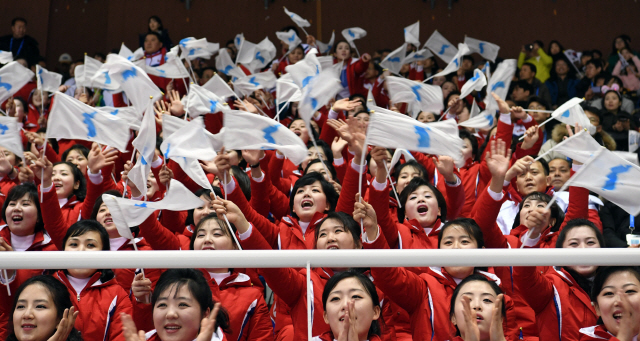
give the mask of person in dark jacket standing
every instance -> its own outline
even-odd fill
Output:
[[[157,33],[160,37],[160,41],[166,49],[168,51],[173,45],[168,33],[168,30],[163,27],[162,21],[159,17],[154,15],[149,18],[148,25],[148,31],[144,33],[139,36],[140,45],[144,50],[144,45],[145,39],[148,33],[153,32]]]
[[[11,25],[12,34],[0,37],[0,50],[5,51],[11,51],[15,60],[19,58],[25,58],[30,66],[36,63],[40,54],[37,41],[33,38],[27,35],[27,22],[25,18],[17,17],[12,20],[12,27]]]
[[[636,243],[629,244],[627,240],[629,235],[640,235],[640,229],[636,228],[636,224],[640,223],[640,215],[633,217],[621,208],[613,203],[607,201],[604,206],[600,209],[599,215],[603,225],[603,234],[607,247],[615,247],[619,248],[634,247],[638,248],[640,244]]]

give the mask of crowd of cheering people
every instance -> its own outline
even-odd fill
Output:
[[[640,246],[628,243],[627,235],[634,235],[634,216],[583,188],[571,186],[560,194],[560,189],[582,165],[556,152],[537,160],[533,159],[582,129],[553,120],[541,127],[554,110],[573,97],[584,97],[583,108],[595,130],[591,135],[606,149],[632,152],[630,138],[640,125],[640,61],[628,35],[614,37],[609,56],[597,49],[582,51],[577,61],[569,59],[560,41],[525,43],[517,59],[518,68],[506,98],[495,97],[499,107],[494,126],[486,131],[459,127],[465,166],[455,167],[452,157],[411,151],[389,168],[395,150],[363,145],[371,112],[366,97],[371,93],[377,105],[405,114],[407,104],[390,102],[384,83],[390,73],[379,64],[392,51],[388,48],[358,56],[347,41],[337,39],[330,53],[336,63],[344,62],[340,77],[342,88],[335,99],[316,113],[309,127],[298,115],[298,102],[277,107],[275,89],[256,90],[251,96],[229,100],[228,105],[278,118],[308,146],[308,158],[297,166],[276,150],[221,150],[214,160],[200,160],[214,191],[199,187],[174,161],[165,159],[158,147],[145,188],[137,188],[126,178],[133,165],[131,152],[125,153],[83,140],[44,139],[52,98],[36,90],[36,80],[28,83],[1,106],[8,116],[15,117],[23,128],[24,155],[17,155],[0,145],[1,252],[69,251],[182,250],[365,249],[598,248]],[[563,266],[551,267],[477,267],[311,268],[311,296],[307,295],[306,269],[285,268],[139,269],[8,269],[0,274],[0,340],[101,340],[302,340],[307,338],[307,298],[312,298],[311,333],[315,340],[363,341],[368,340],[636,340],[640,330],[640,267]],[[64,75],[61,91],[91,106],[125,106],[121,93],[75,86],[74,69],[84,61],[63,53],[56,66],[46,65],[35,40],[27,35],[27,19],[17,18],[11,22],[12,35],[0,38],[0,50],[12,52],[15,59],[30,69],[39,64]],[[202,200],[202,206],[188,211],[159,210],[133,230],[134,241],[120,235],[102,195],[106,193],[138,200],[162,200],[171,179],[178,180]],[[418,113],[419,122],[435,122],[448,110],[445,119],[468,120],[474,100],[483,108],[484,90],[460,99],[460,89],[486,61],[467,54],[457,72],[433,78],[427,83],[442,87],[444,111]],[[149,76],[166,96],[155,107],[160,147],[163,116],[185,116],[186,82]],[[160,18],[152,16],[139,40],[149,67],[163,64],[172,41]],[[305,43],[291,49],[283,40],[277,58],[264,69],[279,77],[317,45],[314,36],[307,36]],[[404,65],[399,76],[420,82],[444,69],[444,62],[434,57]],[[192,60],[195,82],[202,85],[218,74],[212,60]],[[223,128],[221,112],[204,115],[205,127],[215,135]],[[233,39],[223,46],[233,59],[238,51]],[[491,69],[505,59],[517,57],[501,55]],[[93,57],[104,62],[105,54],[96,53]],[[557,200],[546,210],[555,193]]]

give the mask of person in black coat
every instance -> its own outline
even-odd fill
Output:
[[[604,206],[601,207],[599,214],[603,227],[603,233],[605,241],[605,245],[608,247],[624,248],[629,247],[627,243],[627,235],[629,234],[640,235],[640,215],[634,216],[634,225],[638,225],[633,229],[630,228],[631,224],[630,214],[625,211],[613,203],[607,201]]]
[[[0,37],[0,50],[5,51],[11,51],[15,60],[19,58],[23,58],[28,62],[29,66],[36,64],[40,56],[40,54],[37,41],[33,38],[27,35],[26,36],[27,28],[27,22],[25,18],[17,17],[12,20],[12,27],[11,25],[12,34]]]
[[[163,45],[168,52],[173,45],[168,33],[168,30],[164,28],[161,19],[157,16],[154,15],[149,18],[148,27],[148,31],[139,35],[139,39],[140,47],[144,48],[144,44],[146,36],[150,32],[154,32],[159,34],[161,39],[160,39]]]

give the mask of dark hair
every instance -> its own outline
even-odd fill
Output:
[[[338,182],[337,175],[335,169],[331,163],[327,162],[324,163],[331,176],[332,180]],[[309,162],[304,170],[303,174],[307,174],[310,167],[311,166],[315,164],[323,162],[319,159],[314,159],[310,161]]]
[[[324,141],[319,139],[316,142],[317,146],[322,149],[322,151],[326,158],[327,163],[329,164],[333,164],[334,159],[333,157],[333,153],[331,149],[331,146]],[[307,149],[309,149],[316,146],[314,146],[312,141],[307,142]]]
[[[174,285],[176,294],[180,290],[182,286],[186,286],[189,291],[199,304],[203,317],[208,308],[211,314],[215,304],[211,290],[207,281],[199,270],[191,269],[169,269],[160,276],[151,297],[151,305],[155,308],[155,304],[163,292],[167,290],[171,290]],[[216,328],[220,328],[227,334],[231,333],[230,326],[229,316],[225,308],[221,307],[216,318]]]
[[[544,48],[544,43],[540,40],[534,40],[534,42],[532,43],[539,45],[540,48]]]
[[[531,95],[534,91],[533,86],[526,81],[524,80],[520,80],[515,83],[515,87],[523,89],[524,91],[528,91]]]
[[[98,222],[94,220],[87,220],[80,220],[69,227],[63,239],[62,244],[63,252],[65,249],[66,243],[69,238],[80,236],[88,232],[96,232],[100,235],[100,239],[102,243],[102,251],[110,251],[110,243],[109,236],[105,228]],[[115,277],[114,272],[110,269],[98,269],[101,273],[100,280],[104,283]]]
[[[75,237],[83,235],[88,232],[97,232],[100,236],[103,251],[110,251],[110,245],[109,236],[106,230],[100,223],[95,220],[85,219],[86,220],[81,220],[73,224],[67,231],[64,237],[62,242],[63,250],[64,251],[66,243],[69,238]]]
[[[337,46],[341,43],[346,43],[349,47],[350,54],[352,52],[352,48],[350,44],[344,39],[339,39],[341,40],[336,41],[331,49],[329,54],[332,55],[336,53],[337,51]],[[350,58],[349,56],[348,58]]]
[[[211,191],[209,189],[201,188],[194,192],[194,196],[200,197],[205,196],[206,200],[210,200],[210,195]],[[190,225],[195,225],[193,217],[195,209],[191,209],[187,211],[187,216],[185,220],[185,225],[189,226]],[[221,190],[217,187],[213,187],[214,193],[217,196],[221,198],[222,194]],[[203,207],[205,204],[207,203],[203,203]]]
[[[522,67],[527,66],[529,67],[531,71],[535,74],[537,74],[537,68],[534,64],[527,62],[528,63],[524,63],[521,68],[522,70]]]
[[[194,250],[194,242],[197,237],[197,233],[200,227],[206,222],[212,220],[216,222],[232,240],[233,242],[233,236],[230,235],[236,233],[236,228],[234,224],[230,222],[231,226],[228,226],[224,220],[219,219],[215,213],[211,213],[203,218],[194,229],[193,233],[190,239],[189,250]],[[237,246],[235,242],[231,243],[235,246],[233,247]]]
[[[299,179],[295,183],[292,190],[290,195],[289,206],[291,213],[291,215],[297,218],[297,216],[293,210],[294,200],[297,190],[305,186],[311,185],[316,182],[319,181],[322,187],[326,200],[329,212],[335,211],[339,196],[332,184],[327,181],[322,174],[316,172],[312,172],[304,175]]]
[[[456,301],[461,290],[463,286],[470,282],[477,281],[487,283],[492,289],[496,295],[496,296],[503,293],[499,286],[495,282],[488,279],[484,276],[480,274],[472,274],[463,279],[456,287],[451,297],[449,317],[450,319],[455,316],[455,309]],[[502,318],[506,318],[506,305],[504,301],[503,301],[501,314],[502,313]],[[460,333],[458,327],[456,326],[459,335]],[[458,322],[461,323],[462,321]]]
[[[311,124],[310,123],[308,127],[305,121],[305,127],[306,127],[308,131],[309,137],[311,140],[311,137],[315,138],[316,141],[319,141],[319,134]],[[294,122],[301,120],[304,122],[304,120],[300,117],[295,117],[287,126],[288,130]]]
[[[379,297],[375,286],[369,278],[361,273],[351,269],[336,274],[329,279],[325,285],[322,296],[323,308],[326,312],[326,307],[327,301],[332,290],[343,280],[351,278],[357,279],[365,290],[365,291],[371,298],[374,308],[377,307],[381,310]],[[382,319],[382,314],[380,310],[380,316],[378,320],[373,320],[368,333],[368,339],[370,339],[374,335],[381,336],[381,329],[379,321]]]
[[[579,218],[581,219],[574,219],[569,221],[560,232],[556,241],[556,248],[563,248],[563,244],[567,237],[567,235],[572,229],[580,227],[587,227],[591,229],[595,234],[601,248],[605,248],[605,241],[603,235],[593,222],[589,221],[590,220]]]
[[[365,109],[362,109],[355,113],[353,117],[355,118],[356,117],[361,114],[371,115],[370,114],[370,112]]]
[[[591,59],[585,63],[585,67],[590,64],[591,64],[596,68],[603,68],[603,62],[599,59]]]
[[[541,105],[546,109],[544,110],[549,110],[550,108],[549,103],[548,103],[543,99],[539,97],[535,96],[533,96],[529,98],[529,100],[527,106],[534,102],[535,102]]]
[[[68,199],[72,196],[75,196],[78,201],[83,201],[86,195],[87,189],[86,180],[84,176],[80,170],[77,166],[69,162],[63,161],[53,164],[54,167],[61,164],[67,165],[70,169],[74,179],[74,186],[76,181],[80,183],[77,189],[73,189],[71,195]]]
[[[34,232],[44,231],[44,225],[42,217],[38,191],[35,185],[31,183],[25,183],[18,185],[14,186],[9,192],[6,197],[2,209],[1,216],[3,221],[7,222],[6,211],[8,206],[11,201],[16,201],[27,195],[37,209],[37,218],[34,229]]]
[[[162,21],[157,15],[153,15],[149,17],[148,24],[152,19],[154,20],[158,23],[159,27],[159,30],[163,30],[164,29]],[[149,29],[150,32],[154,32],[152,31]]]
[[[626,48],[630,49],[630,42],[631,40],[629,36],[625,34],[621,34],[621,35],[615,37],[612,43],[612,50],[611,54],[614,55],[615,55],[619,52],[618,51],[615,46],[616,40],[620,38],[621,39],[623,40],[625,47]]]
[[[452,90],[446,97],[444,100],[444,106],[447,107],[450,100],[452,96],[457,95],[461,95],[461,92],[457,90]]]
[[[514,229],[521,225],[520,218],[520,213],[526,200],[528,199],[541,201],[547,203],[551,201],[552,197],[547,194],[539,192],[533,192],[523,197],[518,207],[518,212],[514,219],[512,229]],[[555,222],[551,229],[554,232],[559,230],[564,220],[564,212],[555,201],[549,209],[551,213],[550,215],[550,219],[555,219]]]
[[[550,79],[553,80],[558,80],[558,75],[555,69],[556,69],[556,64],[561,61],[565,63],[566,63],[568,69],[566,77],[573,79],[577,78],[576,77],[576,71],[574,67],[571,67],[572,63],[564,54],[561,54],[556,57],[558,58],[554,60],[554,61],[550,71]]]
[[[321,227],[326,221],[330,219],[334,219],[339,221],[343,224],[345,229],[351,234],[356,245],[362,245],[361,240],[361,232],[360,225],[354,220],[352,216],[343,212],[337,212],[334,211],[327,213],[326,217],[321,220],[316,226],[315,231],[315,238],[316,244],[318,239]]]
[[[90,149],[85,146],[81,144],[76,144],[71,147],[63,152],[61,159],[62,161],[66,161],[66,160],[68,156],[71,151],[75,151],[80,153],[85,156],[88,160]]]
[[[65,309],[70,309],[73,305],[68,290],[64,284],[51,276],[43,275],[40,275],[30,278],[20,285],[16,292],[11,312],[11,317],[10,321],[13,321],[13,315],[16,309],[18,299],[24,290],[31,285],[41,285],[51,296],[53,304],[56,309],[56,316],[58,320],[62,319]],[[66,341],[82,341],[81,332],[74,328],[73,327]],[[14,331],[7,337],[6,341],[18,341]]]
[[[597,116],[598,116],[599,122],[601,125],[603,120],[603,115],[600,109],[596,108],[596,107],[584,105],[583,107],[582,107],[584,111],[588,111],[593,114]]]
[[[478,148],[478,142],[475,136],[468,131],[466,130],[460,130],[459,133],[459,137],[464,140],[464,139],[468,139],[470,142],[472,150],[472,160],[474,161],[478,161],[479,159]]]
[[[420,173],[422,178],[423,178],[428,181],[428,171],[421,164],[414,160],[410,160],[404,163],[397,163],[394,167],[393,173],[396,181],[397,182],[399,176],[402,171],[405,167],[412,167],[416,169]]]
[[[552,159],[548,162],[550,163],[551,161],[558,160],[566,162],[569,167],[570,168],[571,168],[573,164],[571,159],[564,158],[560,157],[556,157]]]
[[[156,32],[150,31],[145,34],[145,40],[146,38],[146,37],[150,35],[154,35],[162,45],[163,43],[163,42],[160,34]]]
[[[297,36],[299,36],[299,32],[297,27],[293,25],[289,25],[282,28],[279,32],[290,32],[288,31],[293,30]]]
[[[247,201],[251,201],[251,182],[249,176],[238,166],[231,166],[231,171],[232,175],[235,179]]]
[[[14,17],[11,22],[11,26],[15,26],[15,24],[19,21],[23,22],[26,26],[28,24],[26,19],[22,17]]]
[[[543,169],[543,172],[548,176],[550,171],[549,168],[548,162],[543,158],[540,159],[535,162],[539,162],[541,165]]]
[[[556,40],[551,40],[548,46],[548,54],[551,55],[551,47],[553,44],[557,44],[560,49],[561,52],[559,54],[563,54],[562,51],[564,51],[565,50],[563,46],[560,42]]]
[[[471,61],[472,64],[475,64],[475,62],[474,58],[470,55],[464,55],[462,58],[463,62],[465,60],[467,60]]]
[[[640,281],[640,267],[636,266],[603,266],[598,268],[597,272],[593,281],[593,287],[590,293],[590,298],[592,303],[597,304],[597,298],[602,290],[604,285],[608,278],[614,274],[622,272],[629,272]]]
[[[447,204],[445,199],[441,192],[437,188],[422,177],[414,177],[407,185],[402,191],[399,196],[399,200],[403,207],[398,207],[397,211],[399,222],[404,222],[405,216],[406,203],[411,193],[418,189],[419,187],[423,186],[427,186],[434,194],[437,200],[438,206],[440,209],[440,218],[441,222],[445,221],[447,216]]]
[[[438,236],[438,248],[440,248],[440,244],[442,240],[444,233],[449,227],[454,226],[458,226],[465,230],[477,243],[479,249],[484,248],[485,245],[482,230],[474,220],[469,218],[459,218],[446,222],[440,230]]]
[[[356,93],[349,96],[349,101],[358,100],[361,102],[365,109],[367,109],[367,99],[364,95]]]

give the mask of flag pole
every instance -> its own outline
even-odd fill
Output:
[[[367,144],[367,139],[365,136],[365,139],[362,151],[360,167],[359,168],[359,179],[358,184],[359,188],[358,192],[360,200],[361,203],[362,201],[362,185],[363,169],[366,167],[362,167],[364,166],[366,153],[368,147]],[[363,219],[361,219],[360,222],[361,232],[361,236],[364,232]]]
[[[537,112],[548,113],[552,113],[555,111],[549,110],[544,110],[528,109],[523,109],[524,112]]]
[[[313,324],[312,307],[313,298],[311,292],[311,286],[312,284],[310,274],[311,270],[310,263],[308,260],[306,267],[306,271],[307,303],[307,333],[308,341],[312,341],[312,328]]]
[[[387,163],[385,159],[384,162],[383,160],[385,169],[386,167],[387,173],[387,179],[388,179],[391,186],[394,194],[396,198],[398,205],[399,208],[402,208],[402,205],[399,199],[399,197],[395,187],[390,176],[390,168],[389,168]]]
[[[360,58],[360,54],[355,43],[353,43],[353,45],[357,53],[359,58]]]
[[[549,117],[547,120],[542,123],[538,125],[538,129],[539,128],[543,126],[547,123],[551,121],[551,120],[555,118],[553,117]],[[525,140],[524,139],[526,135],[526,134],[521,137],[520,137],[519,141]]]
[[[305,34],[306,36],[310,36],[309,35],[305,29],[303,27],[299,26]]]
[[[43,167],[41,171],[41,180],[40,199],[40,203],[43,203],[43,199],[44,177],[44,168],[46,167]],[[47,144],[47,134],[45,131],[44,144],[42,154],[41,159],[42,157],[43,165],[45,164],[44,160],[46,152]]]
[[[8,283],[9,279],[6,269],[2,269],[5,284],[7,289],[8,295],[9,296],[11,296],[10,283]]]
[[[227,217],[226,213],[224,214],[223,215],[224,219],[235,242],[238,247],[239,250],[243,250],[236,235],[231,229],[231,225]],[[213,192],[214,198],[218,199],[218,197],[215,193],[214,191],[211,191],[212,194]],[[224,173],[224,183],[226,183],[226,173]],[[225,190],[225,200],[227,200],[227,193]]]
[[[135,238],[131,240],[132,243],[135,251],[139,251],[136,244],[135,239]],[[144,274],[144,270],[145,269],[141,268],[141,273],[142,271],[143,278],[146,277],[145,272]]]

